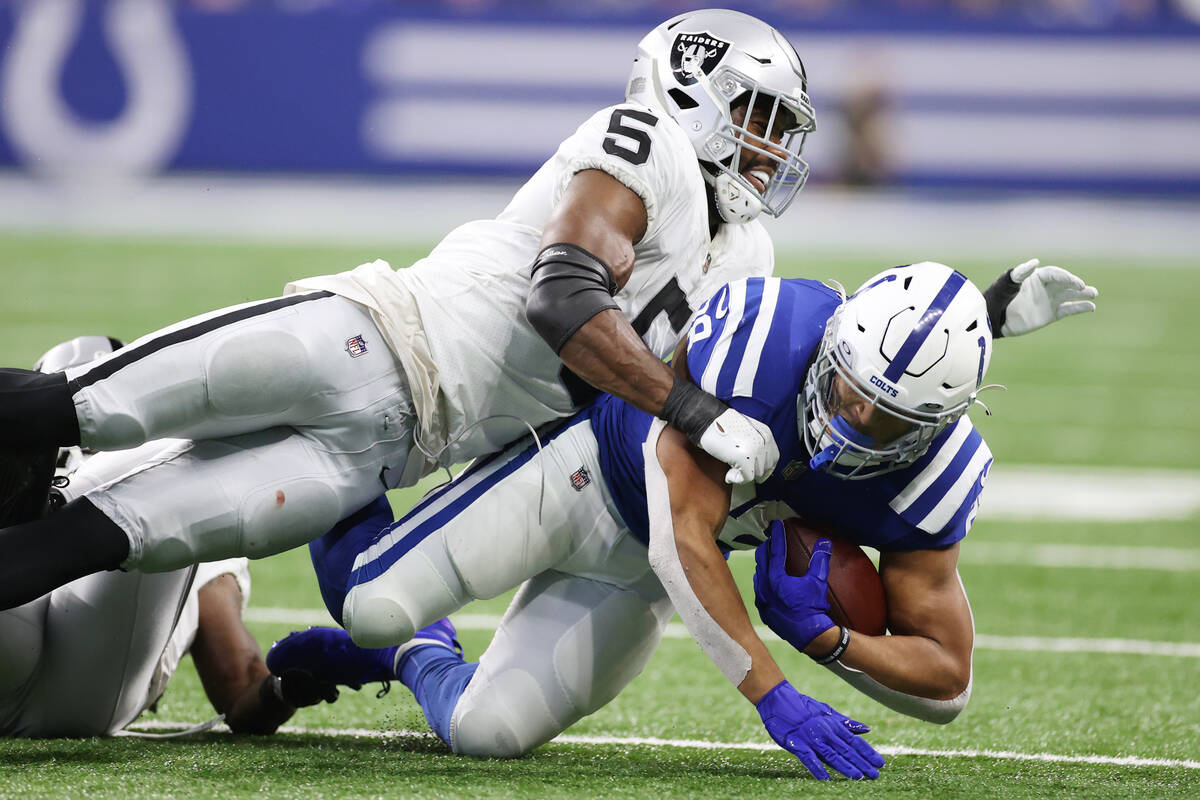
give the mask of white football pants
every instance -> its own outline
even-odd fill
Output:
[[[451,745],[456,752],[481,756],[513,757],[539,746],[613,699],[648,663],[674,610],[649,565],[645,545],[633,538],[618,515],[600,471],[597,443],[586,415],[554,433],[541,447],[517,445],[477,464],[429,496],[357,558],[343,609],[346,628],[360,645],[375,647],[407,641],[415,631],[477,599],[490,598],[521,585],[454,712],[451,723]]]
[[[150,697],[159,664],[189,594],[195,566],[166,573],[101,572],[76,580],[28,604],[0,614],[0,735],[29,737],[110,736],[136,718],[157,697]]]
[[[111,735],[124,728],[157,699],[195,636],[198,619],[198,588],[219,575],[229,573],[237,579],[245,602],[249,597],[250,579],[244,558],[153,574],[111,571],[85,576],[19,608],[0,612],[0,736],[46,737]],[[63,493],[69,500],[112,480],[178,442],[152,442],[134,450],[94,455],[72,475]]]
[[[95,487],[86,496],[130,536],[130,555],[123,566],[154,572],[235,556],[262,557],[306,543],[389,488],[417,481],[425,460],[407,458],[412,441],[413,413],[402,371],[364,307],[322,291],[232,307],[187,320],[137,340],[103,359],[67,370],[84,446],[105,450],[132,448],[152,439],[175,438],[182,440],[110,483]]]

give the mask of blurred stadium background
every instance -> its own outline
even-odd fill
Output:
[[[725,4],[760,16],[785,32],[805,61],[819,125],[806,153],[815,177],[781,221],[768,221],[778,245],[778,273],[856,282],[886,265],[928,259],[950,262],[981,283],[1030,256],[1073,268],[1101,289],[1099,313],[999,348],[990,377],[1012,388],[990,400],[997,417],[980,422],[998,461],[980,520],[963,550],[963,571],[980,631],[975,701],[954,726],[933,729],[882,710],[785,652],[786,668],[817,695],[876,725],[876,744],[891,747],[893,786],[872,793],[923,796],[1200,796],[1200,427],[1194,411],[1200,384],[1200,0],[762,0]],[[197,312],[278,293],[286,279],[343,270],[376,256],[407,265],[459,222],[498,213],[513,191],[590,112],[620,100],[636,42],[653,25],[700,2],[428,0],[0,0],[0,364],[27,366],[51,344],[87,332],[133,337]],[[294,734],[293,742],[214,750],[200,743],[0,743],[0,796],[55,796],[63,785],[93,796],[120,794],[127,775],[153,796],[297,794],[295,780],[326,796],[382,794],[404,770],[403,792],[542,797],[573,794],[738,796],[785,789],[796,773],[779,752],[646,756],[630,739],[556,744],[521,767],[453,764],[434,745]],[[670,638],[649,671],[609,708],[571,731],[598,737],[679,736],[723,742],[766,742],[757,724],[689,641]],[[302,551],[255,564],[254,629],[264,644],[295,626],[324,619]],[[346,730],[421,729],[420,715],[406,698],[351,696],[296,723]],[[209,714],[194,675],[180,674],[159,711],[160,719],[195,722]],[[465,634],[469,653],[479,653],[504,599],[481,606]],[[1038,755],[1038,760],[958,760],[949,754],[978,748]],[[905,756],[907,746],[942,754]]]

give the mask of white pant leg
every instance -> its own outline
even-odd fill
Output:
[[[188,595],[194,568],[161,574],[106,572],[87,576],[57,589],[47,597],[43,626],[42,653],[36,674],[24,693],[20,710],[6,734],[29,737],[110,735],[136,718],[153,699],[150,690],[157,666]]]
[[[381,647],[408,641],[416,630],[462,607],[470,600],[494,597],[588,548],[606,549],[622,527],[615,522],[608,493],[600,476],[596,443],[589,419],[580,418],[544,441],[542,450],[520,444],[479,463],[427,497],[356,558],[342,614],[345,627],[360,646]]]
[[[395,391],[400,368],[365,308],[343,298],[319,292],[240,305],[196,317],[142,337],[104,358],[65,370],[74,398],[83,445],[102,450],[125,449],[155,438],[221,438],[283,425],[330,427],[336,437],[346,425],[341,412],[366,409],[379,391]],[[373,384],[382,384],[382,389],[366,389]]]
[[[643,670],[660,642],[663,628],[674,613],[668,598],[652,572],[631,588],[550,570],[531,579],[521,588],[454,710],[450,725],[451,745],[456,753],[488,757],[512,757],[524,754],[557,736],[571,725],[609,703]]]
[[[122,566],[152,572],[173,570],[189,564],[241,556],[259,559],[307,543],[378,496],[387,487],[380,476],[402,472],[407,451],[387,442],[359,452],[331,452],[320,443],[289,428],[277,428],[234,437],[201,441],[177,440],[174,444],[157,450],[149,460],[109,482],[87,491],[86,498],[115,522],[130,538],[130,554]]]
[[[183,323],[81,368],[74,380],[95,380],[76,396],[111,421],[141,415],[138,429],[164,434],[163,420],[176,413],[162,404],[165,397],[195,411],[181,431],[196,436],[287,419],[292,423],[219,438],[159,440],[119,454],[98,454],[71,479],[68,496],[82,492],[130,536],[130,556],[122,566],[154,572],[176,569],[188,564],[240,556],[259,558],[307,543],[375,498],[381,491],[420,478],[425,459],[409,458],[414,420],[405,380],[365,311],[354,303],[332,296],[220,326],[188,341],[157,347],[163,341],[206,324],[203,320]],[[288,378],[305,384],[280,383],[247,349],[270,353],[282,363],[289,361],[271,341],[287,341],[314,356],[307,361],[297,357]],[[366,348],[347,349],[345,331],[365,332]],[[290,406],[275,413],[264,410],[281,388]],[[242,401],[260,404],[257,414],[236,416],[232,406]],[[150,353],[115,365],[113,359],[140,346]],[[133,390],[144,381],[151,387],[143,395]],[[180,432],[181,415],[170,431]],[[264,303],[242,307],[254,312]],[[163,360],[170,369],[160,375]]]
[[[69,474],[65,483],[59,490],[67,502],[71,501],[104,484],[114,481],[129,472],[184,445],[187,440],[169,439],[153,440],[133,449],[117,451],[105,451],[87,455],[77,469]]]

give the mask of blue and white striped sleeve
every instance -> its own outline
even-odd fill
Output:
[[[974,521],[983,487],[993,461],[992,454],[982,436],[964,415],[949,431],[936,450],[923,459],[924,466],[889,502],[890,508],[910,524],[944,544],[949,544],[964,537]]]
[[[772,363],[772,341],[769,333],[775,319],[780,291],[780,280],[776,278],[751,278],[727,284],[702,305],[693,318],[688,335],[687,357],[689,370],[694,381],[707,392],[727,401],[735,397],[752,397],[772,371],[763,367]],[[782,343],[776,342],[776,346],[785,347]]]

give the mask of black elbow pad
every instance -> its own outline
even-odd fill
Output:
[[[539,253],[532,266],[532,284],[526,303],[526,315],[531,325],[557,354],[580,327],[601,311],[620,308],[613,298],[618,288],[608,267],[601,261],[583,249],[568,243],[558,243],[547,246]]]

